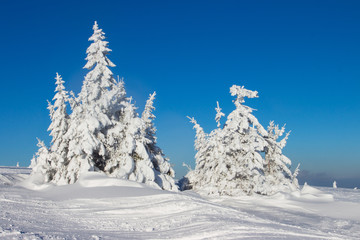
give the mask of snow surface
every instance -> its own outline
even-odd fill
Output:
[[[352,189],[315,188],[305,185],[301,191],[290,194],[278,194],[271,196],[213,197],[203,197],[193,191],[171,192],[149,187],[140,183],[107,177],[103,174],[94,172],[83,175],[76,184],[61,186],[48,185],[41,189],[25,180],[29,171],[0,168],[0,239],[7,239],[358,239],[360,235],[360,191]]]

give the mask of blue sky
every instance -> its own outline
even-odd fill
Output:
[[[218,100],[226,115],[234,109],[229,89],[234,83],[259,92],[259,98],[248,100],[246,104],[256,109],[255,115],[265,127],[271,119],[281,125],[286,123],[287,129],[292,131],[285,152],[292,161],[295,168],[298,162],[308,183],[331,185],[332,179],[336,179],[339,186],[360,186],[360,125],[360,1],[354,1],[26,1],[2,0],[0,4],[1,36],[0,41],[1,51],[0,66],[1,80],[0,97],[1,107],[0,124],[1,128],[0,147],[2,154],[0,165],[15,165],[17,161],[23,166],[29,165],[31,157],[36,151],[36,136],[49,142],[47,128],[50,123],[45,100],[53,98],[55,72],[62,74],[67,90],[79,91],[86,71],[81,68],[85,65],[85,53],[95,19],[104,31],[113,51],[109,57],[117,66],[111,70],[124,78],[128,95],[133,96],[141,112],[149,93],[157,90],[156,112],[159,144],[174,165],[178,178],[186,173],[186,169],[181,166],[183,162],[194,166],[194,152],[193,147],[194,131],[185,116],[194,116],[208,133],[217,126],[214,120],[216,104]],[[322,184],[320,179],[328,179]]]

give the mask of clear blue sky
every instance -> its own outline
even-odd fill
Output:
[[[322,181],[330,186],[332,178],[338,180],[338,186],[360,186],[360,14],[360,1],[147,1],[28,1],[2,0],[0,4],[1,35],[0,42],[1,49],[0,68],[1,83],[0,94],[1,109],[0,122],[1,129],[0,142],[1,157],[0,165],[15,165],[17,161],[23,166],[29,165],[31,157],[36,151],[36,136],[49,142],[47,128],[50,122],[48,115],[46,99],[52,99],[56,72],[62,75],[68,90],[79,92],[86,71],[81,70],[85,63],[85,53],[95,19],[104,31],[113,51],[109,58],[118,66],[112,69],[115,74],[124,77],[128,94],[133,96],[141,112],[149,93],[157,90],[156,112],[159,144],[174,165],[178,178],[185,174],[186,169],[181,166],[183,161],[194,166],[193,149],[194,131],[185,116],[194,116],[208,132],[217,126],[214,120],[217,99],[227,115],[234,108],[228,88],[233,84],[242,85],[249,89],[259,91],[259,97],[245,103],[258,110],[255,115],[265,127],[271,119],[281,125],[287,123],[287,129],[292,131],[285,152],[291,159],[294,167],[300,162],[303,175],[311,183],[318,184]]]

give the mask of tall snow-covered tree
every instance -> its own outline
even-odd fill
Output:
[[[66,104],[69,100],[68,92],[66,91],[64,86],[64,82],[60,75],[57,72],[55,78],[56,82],[55,95],[53,99],[54,105],[49,102],[48,107],[50,114],[51,123],[48,129],[52,138],[50,150],[51,160],[51,164],[54,169],[58,169],[63,168],[64,162],[66,162],[68,151],[69,141],[65,136],[69,127],[69,116],[67,112]],[[53,177],[55,181],[59,181],[61,171],[57,171]]]
[[[68,101],[69,97],[67,91],[65,91],[64,82],[60,75],[56,72],[56,86],[55,91],[56,93],[53,99],[54,105],[50,107],[49,106],[51,123],[48,129],[50,132],[50,136],[52,137],[52,141],[51,150],[60,153],[63,158],[65,158],[67,153],[67,145],[65,141],[64,136],[67,131],[69,123],[69,116],[67,112],[66,105]]]
[[[71,183],[75,182],[83,171],[104,170],[109,154],[106,150],[106,134],[108,130],[113,124],[121,107],[119,101],[125,101],[125,91],[121,83],[117,83],[109,67],[116,66],[109,60],[107,56],[111,50],[108,47],[108,42],[104,40],[105,36],[104,32],[98,26],[96,21],[93,28],[94,32],[88,40],[93,42],[86,51],[87,55],[86,60],[88,61],[84,67],[90,71],[85,77],[81,91],[76,101],[78,104],[74,106],[71,116],[71,125],[68,132],[68,138],[70,139],[68,156],[69,162],[65,178]]]

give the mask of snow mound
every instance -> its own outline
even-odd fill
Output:
[[[157,185],[151,186],[133,181],[109,177],[105,174],[100,172],[88,172],[83,174],[76,183],[67,185],[59,186],[52,184],[39,184],[41,185],[34,184],[34,179],[35,175],[18,184],[30,190],[38,191],[39,196],[56,201],[61,201],[75,199],[92,199],[115,198],[142,197],[143,196],[165,194],[171,194],[170,192],[161,190]]]
[[[333,202],[334,200],[334,196],[331,194],[329,194],[325,193],[318,189],[305,184],[301,190],[292,192],[291,195],[293,200],[303,201],[322,202]]]
[[[80,177],[78,182],[77,184],[81,186],[86,188],[101,187],[109,187],[114,186],[121,187],[142,188],[147,188],[148,186],[140,183],[128,180],[121,179],[110,177],[108,177],[105,173],[97,172],[86,172]],[[159,189],[160,189],[158,186],[154,185],[154,188]]]

